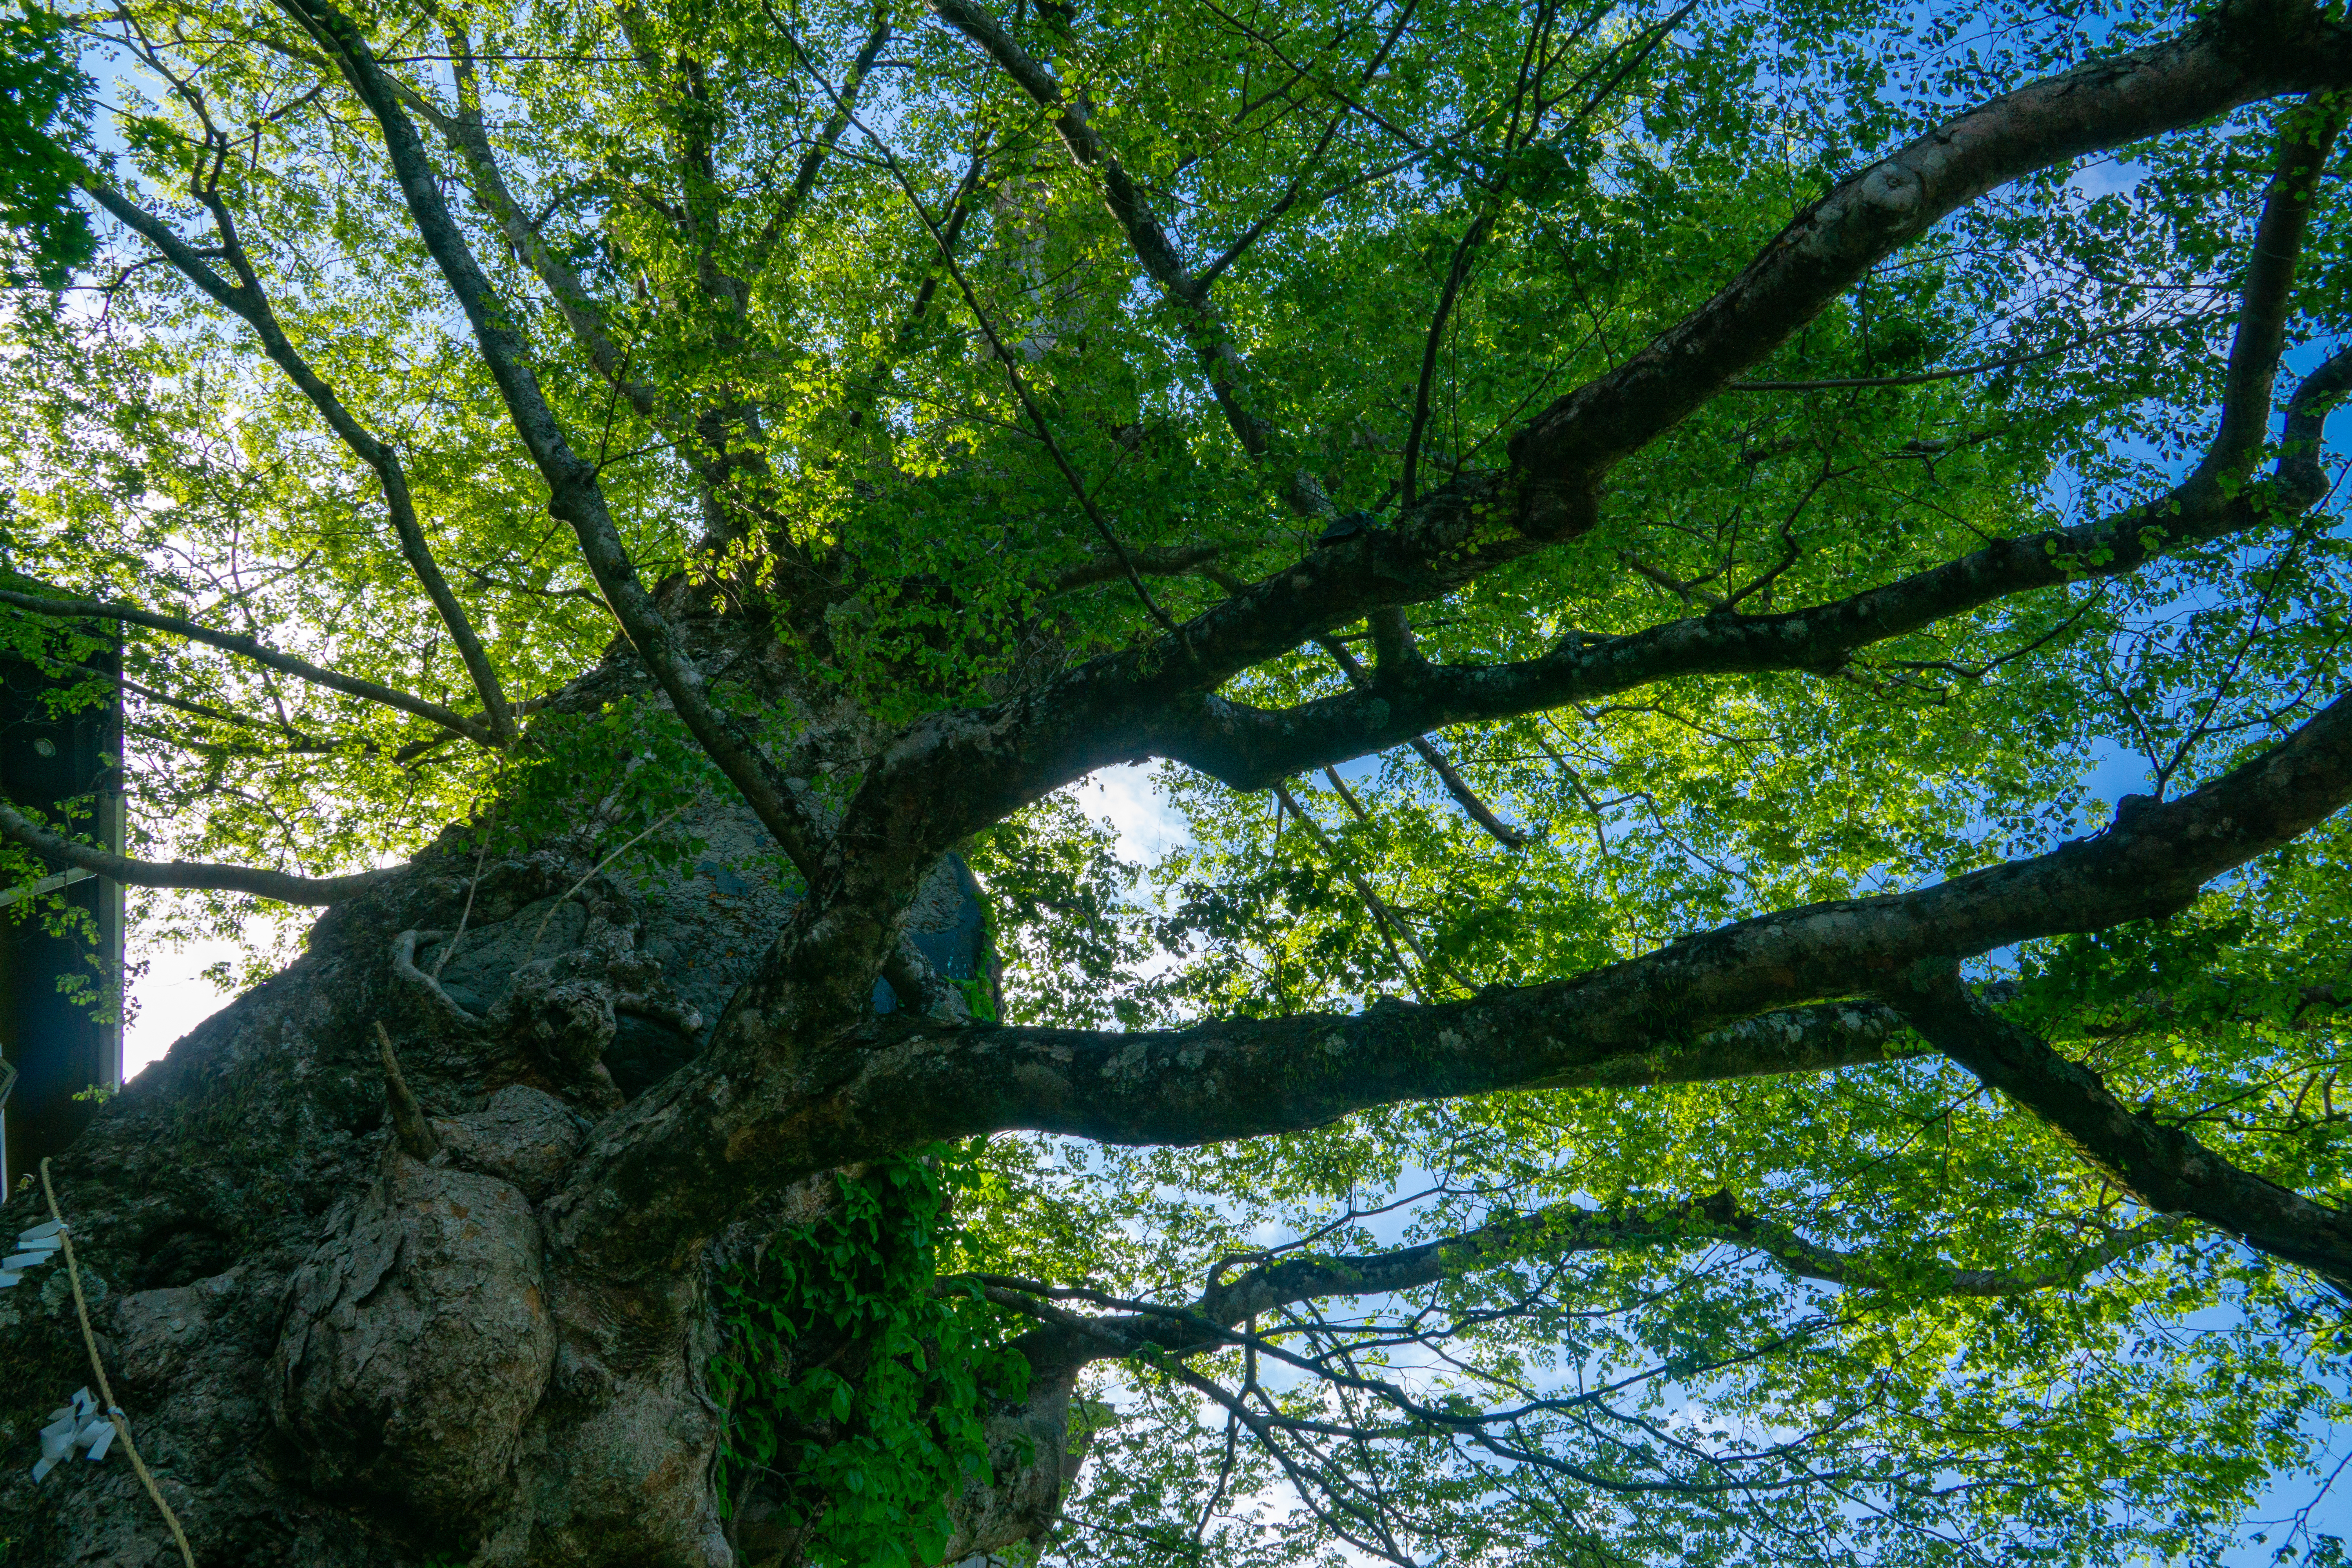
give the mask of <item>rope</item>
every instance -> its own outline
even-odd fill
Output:
[[[195,1568],[195,1560],[177,1517],[165,1500],[131,1436],[125,1414],[114,1401],[96,1344],[79,1278],[69,1226],[63,1221],[50,1181],[50,1160],[46,1156],[39,1162],[42,1185],[53,1220],[57,1220],[81,1331],[99,1390],[112,1426],[147,1491],[163,1515],[188,1568]]]

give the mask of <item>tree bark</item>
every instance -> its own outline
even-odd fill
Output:
[[[709,1478],[722,1415],[708,1374],[721,1332],[709,1293],[713,1261],[756,1248],[833,1190],[822,1176],[762,1201],[683,1268],[625,1284],[550,1245],[542,1205],[594,1125],[692,1058],[786,917],[798,890],[752,813],[730,792],[691,807],[675,826],[707,845],[689,868],[644,884],[625,861],[582,882],[601,849],[584,834],[481,863],[456,832],[320,918],[300,959],[200,1026],[113,1099],[53,1173],[79,1254],[98,1345],[138,1443],[203,1563],[747,1564],[789,1561],[790,1536],[717,1516]],[[91,1377],[62,1267],[47,1265],[0,1294],[0,1530],[11,1563],[178,1562],[165,1525],[120,1454],[32,1480],[33,1430]],[[1063,1484],[1062,1427],[1073,1369],[1039,1378],[1026,1405],[996,1412],[1000,1484],[962,1502],[961,1551],[1007,1546],[1049,1522]],[[951,860],[932,873],[908,921],[936,962],[976,944],[967,878]],[[623,656],[579,682],[583,700],[650,685]],[[20,1185],[0,1212],[10,1237],[47,1217],[36,1190]],[[471,896],[464,936],[441,962]]]

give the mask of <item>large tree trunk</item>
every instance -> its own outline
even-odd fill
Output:
[[[646,889],[633,876],[592,876],[594,846],[558,842],[482,867],[465,934],[436,981],[444,938],[466,908],[476,858],[450,837],[382,886],[320,920],[299,961],[206,1021],[115,1099],[54,1171],[101,1353],[138,1442],[203,1563],[714,1564],[792,1562],[796,1543],[754,1490],[730,1521],[719,1518],[709,1479],[723,1417],[708,1376],[722,1331],[711,1306],[711,1271],[833,1201],[829,1176],[777,1194],[686,1266],[651,1285],[604,1279],[544,1245],[539,1207],[593,1125],[687,1060],[760,958],[790,905],[757,825],[738,801],[710,798],[680,824],[709,846],[688,871]],[[176,1562],[164,1523],[121,1453],[32,1481],[37,1427],[91,1378],[64,1266],[52,1263],[0,1296],[0,1535],[8,1564]],[[1050,1521],[1064,1482],[1068,1371],[1042,1366],[1023,1405],[996,1411],[997,1485],[960,1499],[954,1556],[1010,1546]],[[908,921],[939,960],[982,958],[968,873],[950,860],[936,871]],[[423,1118],[399,1126],[375,1031],[381,1020]],[[17,1188],[0,1215],[8,1237],[48,1216],[37,1186]]]

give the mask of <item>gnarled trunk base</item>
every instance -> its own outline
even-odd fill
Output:
[[[794,1537],[752,1506],[722,1522],[709,1480],[723,1421],[707,1372],[721,1343],[704,1264],[649,1286],[597,1279],[544,1246],[539,1207],[594,1122],[684,1063],[762,952],[791,903],[748,814],[714,803],[682,825],[709,846],[688,875],[646,890],[604,876],[567,893],[592,860],[584,846],[485,867],[463,938],[443,957],[467,896],[474,858],[445,848],[319,922],[304,957],[206,1022],[114,1100],[55,1173],[114,1391],[201,1563],[696,1565],[790,1562]],[[0,1294],[0,1534],[15,1564],[167,1563],[178,1552],[123,1456],[68,1464],[35,1484],[36,1427],[90,1377],[61,1263]],[[1025,1405],[996,1413],[1000,1484],[961,1503],[957,1554],[1010,1546],[1049,1523],[1063,1485],[1069,1377],[1045,1369]],[[935,961],[969,977],[982,956],[965,872],[950,864],[933,879],[913,918]],[[375,1031],[382,1020],[425,1118],[425,1136],[411,1149],[393,1123]],[[822,1178],[741,1222],[712,1252],[749,1249],[832,1193]],[[37,1190],[18,1189],[0,1215],[10,1235],[47,1216]]]

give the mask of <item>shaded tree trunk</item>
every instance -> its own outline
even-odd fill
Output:
[[[655,880],[593,868],[596,845],[558,840],[482,864],[455,829],[384,884],[319,920],[303,957],[200,1026],[115,1099],[54,1170],[100,1350],[137,1439],[203,1563],[747,1563],[792,1562],[796,1540],[754,1487],[731,1521],[719,1518],[710,1477],[723,1417],[708,1370],[723,1335],[709,1290],[713,1270],[834,1201],[830,1176],[775,1194],[687,1266],[650,1283],[605,1279],[545,1244],[538,1210],[593,1126],[689,1058],[766,949],[794,897],[751,812],[730,795],[691,806],[677,826],[707,846],[690,867]],[[0,1531],[9,1563],[176,1562],[178,1550],[122,1455],[31,1480],[37,1427],[90,1376],[64,1267],[50,1264],[0,1296]],[[955,1556],[1013,1545],[1049,1521],[1065,1482],[1065,1416],[1075,1370],[1043,1366],[1024,1405],[994,1412],[999,1484],[959,1500]],[[908,926],[941,966],[985,964],[969,873],[950,859],[931,875]],[[397,1125],[376,1032],[381,1021],[423,1119]],[[10,1236],[48,1216],[37,1185],[19,1185],[0,1215]],[[616,662],[577,684],[580,702],[642,685]]]

